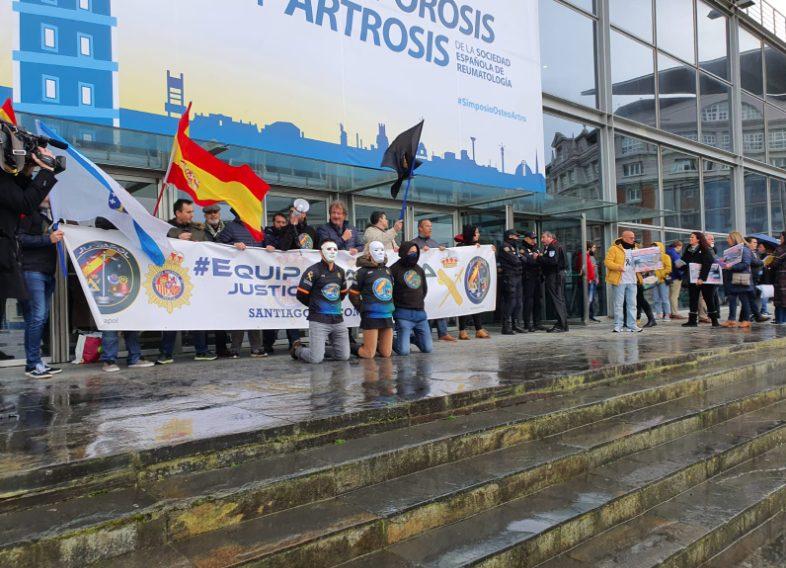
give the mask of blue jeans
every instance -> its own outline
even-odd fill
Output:
[[[104,331],[102,334],[102,349],[101,360],[108,363],[114,363],[117,361],[119,349],[119,332],[115,331]],[[124,331],[123,334],[128,354],[126,362],[130,365],[137,363],[141,358],[141,350],[138,331]]]
[[[177,333],[177,331],[162,331],[161,348],[161,354],[167,357],[172,357]],[[197,355],[207,353],[208,349],[207,344],[207,331],[192,331],[191,334],[194,344],[195,350]]]
[[[596,312],[595,311],[595,301],[597,297],[597,285],[594,281],[588,283],[588,307],[589,317],[594,317]]]
[[[622,305],[627,304],[627,320],[631,329],[635,329],[636,325],[636,311],[637,303],[636,299],[637,291],[637,286],[634,282],[633,284],[621,284],[616,286],[612,286],[614,291],[614,321],[615,329],[623,329],[625,316]]]
[[[429,323],[426,312],[421,310],[397,309],[394,313],[396,334],[393,347],[395,352],[400,355],[409,355],[410,351],[410,343],[411,335],[414,334],[414,343],[422,353],[430,353],[433,349],[433,342]]]
[[[445,318],[437,319],[433,320],[436,326],[437,330],[437,334],[438,338],[440,338],[448,334],[447,321],[446,317]]]
[[[657,283],[653,288],[653,304],[652,308],[656,317],[659,314],[667,316],[671,314],[671,309],[669,297],[669,285],[665,282]]]
[[[25,325],[24,334],[24,344],[26,356],[26,371],[31,371],[36,369],[43,370],[45,366],[41,358],[41,343],[50,311],[55,282],[55,276],[39,272],[25,271],[23,275],[29,297],[21,302]]]

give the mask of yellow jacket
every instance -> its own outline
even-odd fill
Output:
[[[616,286],[620,284],[625,266],[625,249],[623,248],[621,239],[617,239],[607,252],[604,263],[607,269],[606,278],[606,283]],[[637,272],[637,283],[642,284],[642,276]]]
[[[658,283],[664,283],[666,279],[671,275],[672,269],[672,262],[671,258],[665,251],[665,247],[663,243],[659,242],[655,242],[654,245],[660,249],[663,268],[655,271],[655,275],[658,279]]]

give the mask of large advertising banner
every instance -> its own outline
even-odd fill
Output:
[[[102,330],[159,330],[270,329],[307,328],[307,309],[296,298],[296,289],[305,270],[321,259],[318,251],[269,252],[261,249],[238,250],[228,245],[172,240],[176,252],[161,266],[154,265],[143,252],[133,246],[120,232],[85,227],[63,226],[66,246],[98,328]],[[421,254],[419,263],[425,271],[428,287],[426,310],[430,318],[443,318],[495,310],[497,270],[494,249],[490,246],[431,249]],[[337,263],[346,269],[349,281],[355,277],[355,259],[348,252],[340,251]],[[344,322],[350,327],[359,326],[360,317],[347,298],[344,307]],[[395,253],[390,255],[389,265],[397,260]]]
[[[189,100],[194,102],[191,134],[196,138],[378,169],[384,149],[398,133],[425,119],[418,174],[508,188],[545,191],[539,45],[538,0],[231,0],[98,0],[43,3],[38,0],[0,0],[0,96],[12,93],[17,110],[170,135]],[[101,143],[102,133],[83,129],[82,143]]]

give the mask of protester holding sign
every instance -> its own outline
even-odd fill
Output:
[[[635,234],[629,230],[625,230],[622,234],[608,250],[605,260],[607,272],[606,281],[613,287],[614,325],[614,333],[621,333],[626,321],[628,331],[637,332],[642,330],[636,325],[637,285],[641,280],[641,275],[636,273],[631,255],[635,249]]]
[[[729,308],[729,316],[727,321],[723,322],[724,327],[733,328],[738,326],[736,319],[736,311],[738,300],[741,304],[742,320],[738,327],[745,328],[750,328],[751,310],[750,299],[754,289],[751,269],[753,254],[745,244],[743,237],[739,232],[735,231],[728,235],[727,240],[730,247],[724,253],[722,262],[724,286],[728,300]]]
[[[699,297],[703,297],[707,305],[708,313],[714,327],[720,327],[718,306],[715,302],[715,290],[707,281],[715,259],[711,246],[702,232],[692,232],[689,241],[689,245],[683,254],[682,259],[690,268],[688,274],[694,273],[696,277],[689,276],[688,288],[689,292],[689,319],[682,327],[698,327],[698,319]]]

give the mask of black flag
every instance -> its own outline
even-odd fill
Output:
[[[421,122],[400,134],[387,149],[383,157],[381,166],[394,169],[398,173],[398,178],[391,187],[391,196],[395,199],[398,194],[403,181],[409,178],[414,170],[423,163],[416,159],[417,152],[419,145],[424,122],[422,119]]]

